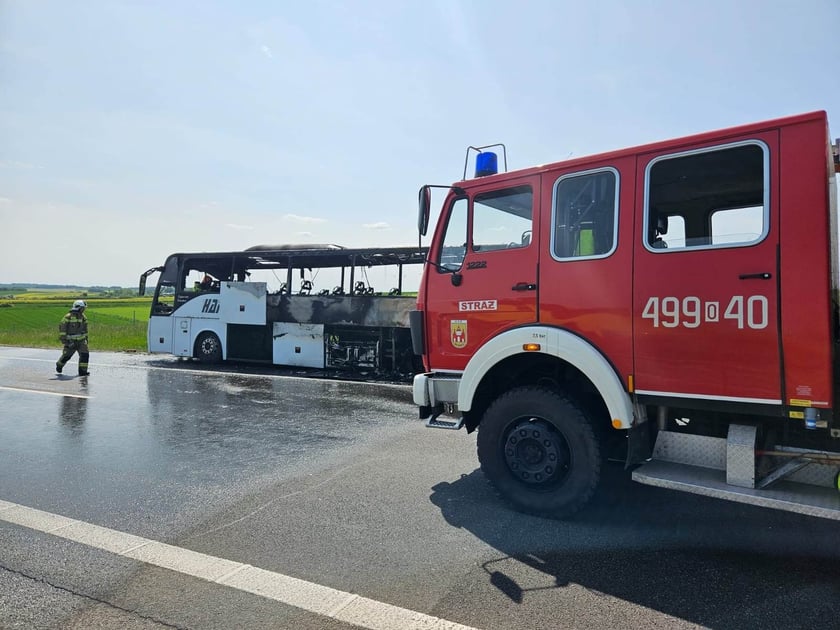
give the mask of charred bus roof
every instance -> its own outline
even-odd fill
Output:
[[[386,248],[343,248],[336,246],[257,246],[247,250],[230,252],[201,252],[172,254],[168,260],[176,260],[195,268],[199,268],[219,278],[231,277],[235,273],[253,270],[272,269],[306,269],[337,268],[363,266],[367,267],[391,265],[422,264],[426,261],[427,248],[408,247]]]

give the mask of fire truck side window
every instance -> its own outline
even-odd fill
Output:
[[[467,230],[467,218],[468,202],[466,198],[461,198],[454,201],[447,221],[446,230],[439,256],[438,264],[445,270],[459,270],[466,254]],[[444,272],[440,268],[438,272]]]
[[[610,255],[615,248],[617,229],[617,212],[618,174],[613,168],[598,171],[561,177],[555,185],[553,216],[552,253],[556,259],[600,258]]]
[[[529,185],[477,195],[473,203],[472,245],[475,252],[485,252],[495,250],[521,248],[530,244],[532,232],[533,194]]]
[[[769,191],[767,148],[763,143],[750,142],[655,159],[649,165],[647,171],[647,204],[645,218],[646,246],[653,251],[663,252],[684,249],[743,246],[755,243],[763,239],[768,229]]]

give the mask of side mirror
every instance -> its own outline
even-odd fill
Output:
[[[422,186],[419,192],[418,215],[417,225],[419,234],[424,237],[427,233],[430,215],[431,195],[429,186]]]
[[[139,296],[145,296],[145,291],[147,278],[152,274],[156,272],[160,272],[164,271],[164,267],[153,267],[142,274],[140,278],[138,293]]]

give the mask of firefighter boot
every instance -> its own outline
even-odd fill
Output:
[[[90,373],[88,369],[89,353],[85,352],[84,353],[80,352],[79,365],[79,376],[88,376]]]

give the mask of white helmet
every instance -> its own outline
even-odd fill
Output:
[[[86,302],[83,300],[77,300],[73,303],[71,311],[72,310],[78,310],[86,308]]]

